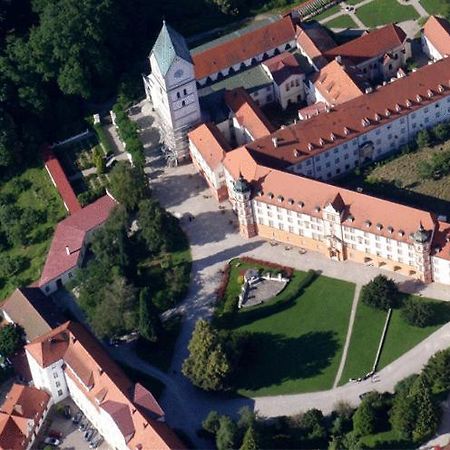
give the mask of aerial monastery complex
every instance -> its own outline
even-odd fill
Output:
[[[429,283],[435,281],[450,285],[450,223],[432,213],[334,186],[332,180],[359,167],[397,152],[415,137],[417,132],[450,118],[450,24],[443,19],[431,16],[423,28],[421,42],[424,52],[432,60],[422,68],[408,72],[405,63],[411,56],[411,44],[404,31],[396,24],[385,26],[338,46],[321,26],[301,22],[292,14],[262,26],[247,30],[228,40],[220,39],[189,51],[183,38],[165,22],[150,56],[151,74],[144,78],[147,97],[159,117],[166,145],[172,147],[180,161],[189,158],[208,183],[217,201],[230,201],[238,217],[241,234],[249,238],[256,236],[319,252],[335,260],[351,260],[397,272]],[[276,104],[280,111],[297,106],[298,117],[289,125],[274,126],[260,108],[268,104]]]

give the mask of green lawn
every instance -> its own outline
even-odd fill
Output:
[[[389,449],[409,449],[414,448],[414,444],[412,442],[406,441],[399,437],[396,431],[390,429],[390,430],[370,435],[365,436],[361,438],[360,442],[364,447],[376,449],[384,448]]]
[[[442,326],[445,321],[449,319],[450,305],[445,302],[437,302],[426,298],[414,297],[419,301],[433,302],[440,310],[439,315],[442,322],[435,325],[422,328],[411,326],[402,319],[400,310],[394,310],[392,314],[391,319],[381,355],[378,368],[381,369],[414,347],[431,334]]]
[[[435,15],[436,14],[447,15],[449,11],[449,4],[448,0],[420,0],[420,3],[426,10],[431,16],[431,14]]]
[[[414,20],[419,17],[415,9],[411,5],[405,6],[401,5],[395,0],[374,0],[374,1],[357,9],[356,13],[358,17],[367,27],[371,28],[390,23],[408,20]]]
[[[326,27],[331,28],[357,28],[357,26],[353,19],[348,15],[347,14],[343,14],[343,15],[325,23]]]
[[[271,302],[262,306],[240,311],[235,319],[235,330],[249,332],[251,337],[252,352],[237,377],[236,385],[239,393],[246,396],[276,395],[300,392],[307,392],[331,388],[333,383],[340,360],[347,330],[354,290],[353,284],[323,276],[319,276],[297,296],[293,296],[292,300],[277,301],[282,295],[287,296],[296,292],[295,285],[299,286],[307,274],[295,271],[293,278],[287,288]]]
[[[28,260],[25,269],[6,280],[0,280],[0,301],[4,300],[16,287],[29,284],[39,278],[47,253],[56,223],[65,217],[65,210],[62,202],[46,171],[43,167],[33,167],[28,169],[21,174],[0,185],[0,195],[10,196],[8,202],[23,209],[30,208],[43,212],[42,221],[34,225],[32,230],[28,237],[29,245],[18,245],[4,249],[1,253],[14,257],[21,256]]]
[[[338,5],[335,6],[326,10],[319,14],[314,16],[311,20],[318,21],[320,21],[332,15],[340,12],[341,10],[340,6]]]
[[[383,311],[371,308],[360,301],[358,305],[345,367],[339,384],[346,384],[350,378],[356,378],[361,377],[371,371],[373,365],[382,331],[385,323],[387,313]]]

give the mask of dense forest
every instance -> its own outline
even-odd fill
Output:
[[[32,158],[43,141],[62,138],[79,129],[83,117],[110,103],[119,92],[130,98],[141,96],[143,91],[139,74],[148,72],[147,57],[164,18],[187,36],[238,20],[263,7],[283,6],[292,0],[191,0],[184,2],[171,0],[0,0],[0,175]]]

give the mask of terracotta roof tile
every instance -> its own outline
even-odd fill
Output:
[[[450,94],[450,83],[448,75],[450,71],[450,58],[445,58],[435,63],[425,66],[407,76],[390,83],[369,94],[361,96],[333,108],[330,112],[319,115],[277,131],[270,135],[246,144],[247,148],[257,157],[269,158],[280,167],[297,163],[323,152],[387,123],[426,105],[440,100]],[[277,137],[277,147],[274,146],[273,139]],[[431,91],[433,96],[428,96]],[[396,105],[400,107],[399,111]]]
[[[60,194],[67,209],[70,214],[74,213],[82,209],[82,208],[73,190],[59,161],[56,156],[50,148],[46,147],[42,152],[42,155],[45,166],[55,184],[57,189]]]
[[[334,60],[321,69],[319,73],[313,78],[314,86],[330,105],[336,105],[356,98],[364,94],[365,89],[368,85],[361,72],[355,67],[351,67]]]
[[[164,414],[153,396],[143,388],[132,383],[117,365],[109,356],[101,345],[82,325],[72,322],[67,322],[58,328],[40,337],[27,345],[26,349],[37,361],[42,366],[42,361],[47,362],[59,357],[64,359],[68,358],[70,367],[75,371],[66,368],[66,376],[70,377],[87,398],[96,408],[100,407],[112,417],[126,440],[130,449],[155,450],[172,450],[185,448],[172,430],[164,423],[160,422],[154,418],[160,413]],[[67,344],[55,355],[49,342],[61,341]],[[89,373],[90,390],[79,381],[80,375],[84,376]]]
[[[212,169],[216,169],[223,159],[223,158],[227,151],[232,150],[222,133],[214,123],[204,123],[197,127],[188,134],[190,140],[196,147],[198,149],[202,151],[202,155],[208,164]]]
[[[244,146],[227,154],[224,163],[225,167],[235,179],[242,174],[246,180],[252,183],[254,192],[262,191],[261,201],[290,209],[316,217],[322,217],[322,210],[317,211],[317,207],[323,208],[331,202],[338,202],[341,208],[345,205],[344,218],[344,226],[361,229],[375,234],[394,238],[401,241],[410,242],[409,235],[417,230],[421,221],[426,230],[435,230],[435,218],[428,212],[391,202],[293,174],[266,167],[256,163]],[[374,224],[381,223],[384,227],[379,231]],[[367,229],[366,220],[371,220],[372,225]],[[394,229],[392,236],[388,230],[388,226]],[[278,196],[282,197],[283,203],[278,202]],[[294,201],[293,205],[289,205],[289,198]],[[347,220],[350,216],[354,217],[352,221]],[[270,192],[274,196],[268,196]],[[339,195],[341,199],[335,199]],[[260,197],[256,196],[255,201]],[[400,230],[403,234],[399,235]]]
[[[271,124],[262,111],[245,89],[241,88],[237,88],[226,92],[225,91],[224,99],[226,104],[234,114],[240,125],[248,130],[252,134],[253,139],[257,139],[261,137],[266,136],[275,130],[274,126]]]
[[[430,17],[425,24],[423,32],[424,35],[439,52],[442,55],[450,55],[450,23],[446,19],[434,16],[430,16]]]
[[[241,36],[214,47],[195,54],[192,56],[194,63],[196,80],[199,80],[258,55],[295,39],[295,30],[290,16],[284,18],[252,31]]]
[[[378,29],[369,32],[356,39],[350,41],[342,45],[326,51],[325,56],[331,60],[338,56],[349,59],[356,65],[366,60],[383,55],[402,45],[406,39],[406,34],[400,27],[394,24],[390,24]]]
[[[336,47],[336,43],[322,26],[309,26],[306,24],[299,24],[296,29],[297,44],[301,49],[312,61],[318,68],[323,67],[327,62],[326,58],[323,56],[324,52]]]
[[[267,60],[263,64],[267,69],[270,73],[275,83],[279,85],[288,79],[291,75],[299,75],[303,73],[303,71],[300,66],[297,60],[293,54],[288,52],[284,52]]]
[[[64,273],[77,265],[78,260],[86,233],[100,225],[107,220],[111,211],[117,204],[109,195],[105,195],[91,204],[61,221],[57,226],[55,232],[40,279],[38,283],[40,287],[57,278]]]

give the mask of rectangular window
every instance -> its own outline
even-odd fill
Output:
[[[54,372],[53,374],[53,378],[56,379],[58,378],[58,373]]]
[[[62,396],[63,395],[63,391],[62,390],[58,390],[57,394],[58,392],[58,396]]]

